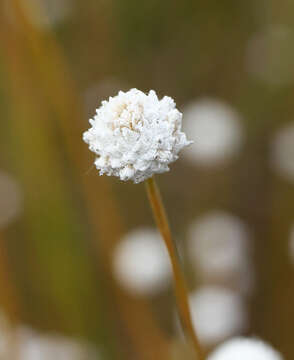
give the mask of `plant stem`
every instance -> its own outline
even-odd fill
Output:
[[[183,272],[180,263],[180,259],[174,242],[172,238],[168,220],[159,190],[153,177],[145,181],[146,185],[148,196],[158,228],[163,238],[169,254],[171,262],[173,274],[174,282],[175,295],[181,322],[186,336],[192,343],[195,349],[197,356],[197,360],[204,360],[204,356],[192,322],[188,299],[187,287]]]

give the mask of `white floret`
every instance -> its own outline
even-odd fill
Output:
[[[179,151],[184,147],[190,144],[185,135],[181,130],[182,120],[182,114],[178,111],[172,98],[166,96],[160,100],[152,89],[148,95],[136,89],[132,89],[127,92],[120,91],[116,97],[110,97],[108,101],[103,101],[101,107],[97,109],[94,118],[90,120],[91,128],[83,134],[84,141],[89,144],[89,149],[97,155],[95,164],[101,175],[116,176],[125,181],[131,180],[138,184],[154,174],[169,171],[169,164],[177,160]]]
[[[243,338],[240,337],[232,339],[219,346],[208,358],[208,360],[283,360],[282,356],[275,350],[269,345],[257,339]]]

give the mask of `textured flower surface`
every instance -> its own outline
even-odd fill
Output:
[[[151,90],[148,95],[136,89],[132,89],[127,92],[120,91],[116,97],[110,97],[108,101],[103,101],[101,107],[96,110],[96,115],[90,120],[91,128],[83,134],[84,141],[89,144],[89,149],[97,155],[95,164],[101,175],[117,176],[124,181],[131,180],[138,184],[154,174],[169,171],[169,164],[177,160],[179,151],[184,147],[190,144],[185,135],[181,130],[182,122],[182,114],[176,109],[176,105],[172,98],[166,96],[159,100],[155,92]]]
[[[218,347],[208,358],[208,360],[283,360],[282,356],[275,350],[267,344],[257,339],[241,338],[235,338],[228,341]]]

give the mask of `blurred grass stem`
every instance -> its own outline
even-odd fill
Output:
[[[173,274],[175,292],[176,300],[181,321],[186,337],[193,343],[198,360],[204,360],[204,356],[197,336],[193,326],[189,305],[187,288],[178,253],[174,241],[173,241],[166,213],[157,184],[156,183],[154,177],[153,177],[145,181],[149,200],[158,228],[163,238],[169,254],[171,262]]]

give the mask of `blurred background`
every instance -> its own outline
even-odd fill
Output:
[[[169,215],[173,233],[181,254],[191,294],[192,313],[201,340],[207,352],[226,339],[236,335],[253,335],[268,341],[288,359],[294,358],[293,334],[294,330],[294,116],[294,2],[287,0],[166,1],[102,0],[0,0],[0,325],[0,359],[72,359],[76,360],[103,359],[190,359],[178,325],[173,295],[169,262],[156,230],[142,184],[121,183],[116,179],[99,176],[93,165],[93,156],[82,141],[82,134],[89,126],[88,121],[102,100],[133,87],[146,91],[154,88],[160,96],[168,95],[174,98],[183,114],[183,128],[195,144],[184,151],[169,173],[157,177]]]

